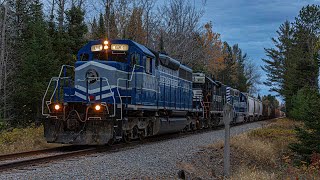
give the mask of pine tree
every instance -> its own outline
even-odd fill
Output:
[[[224,59],[225,68],[221,71],[219,73],[217,76],[218,81],[219,79],[224,83],[229,86],[230,86],[234,87],[235,75],[235,65],[236,63],[233,57],[232,48],[227,42],[224,42],[223,45]]]
[[[107,36],[107,32],[105,22],[104,17],[102,13],[100,13],[98,29],[96,33],[97,37],[100,39],[106,38]]]
[[[247,59],[247,55],[245,53],[243,56],[242,51],[238,46],[238,44],[236,44],[232,47],[233,57],[234,61],[236,62],[235,69],[235,75],[234,82],[235,88],[243,92],[248,92],[249,86],[247,77],[245,75],[245,64]]]
[[[276,48],[271,48],[265,49],[266,55],[269,59],[262,59],[267,64],[261,68],[267,73],[267,80],[263,83],[271,88],[271,91],[277,92],[284,97],[287,107],[291,106],[290,101],[291,96],[292,98],[292,85],[294,84],[292,81],[295,75],[295,64],[292,60],[291,55],[292,51],[293,35],[294,32],[291,26],[289,21],[287,21],[281,25],[278,31],[277,30],[278,38],[271,38]]]
[[[94,39],[99,39],[97,35],[98,27],[97,21],[95,17],[94,18],[91,25],[91,38]]]
[[[293,98],[294,106],[291,111],[291,115],[297,120],[300,120],[304,122],[304,127],[296,128],[296,135],[299,141],[290,145],[290,147],[293,151],[297,152],[304,161],[310,162],[310,158],[313,153],[320,153],[320,113],[319,109],[320,105],[320,97],[319,92],[316,88],[312,87],[307,87],[307,86],[298,91],[298,93]]]
[[[320,5],[308,5],[300,10],[299,15],[291,26],[289,21],[287,21],[280,26],[277,39],[272,39],[275,45],[275,48],[264,49],[269,59],[263,59],[266,64],[263,68],[267,73],[268,78],[265,84],[269,86],[273,86],[272,90],[277,92],[284,97],[286,104],[286,115],[293,118],[304,122],[304,127],[297,129],[298,142],[291,145],[291,148],[302,156],[304,160],[310,160],[310,155],[313,153],[320,153],[320,115],[319,111],[320,101],[320,97],[318,88],[319,64],[318,65],[317,53],[320,49],[317,45],[320,35]]]
[[[71,50],[71,52],[69,52],[72,56],[73,61],[75,61],[78,50],[85,44],[86,40],[84,36],[87,32],[87,27],[84,21],[84,16],[85,14],[81,7],[72,6],[71,9],[66,12],[67,26],[68,43],[68,45]],[[67,64],[71,64],[74,62],[70,62]]]
[[[266,64],[263,68],[267,73],[268,80],[264,83],[273,88],[270,90],[276,91],[285,98],[287,114],[290,116],[290,110],[293,108],[294,104],[292,103],[293,97],[299,90],[305,86],[318,88],[318,76],[319,72],[318,67],[316,42],[319,37],[319,23],[320,19],[319,12],[319,6],[315,5],[310,5],[302,8],[292,27],[288,21],[281,25],[278,32],[278,39],[272,39],[276,47],[274,48],[265,49],[267,55],[270,59],[263,59]]]
[[[115,17],[115,13],[113,12],[112,11],[110,18],[110,32],[109,39],[116,39],[118,36],[118,32],[119,34],[118,29],[116,23]]]
[[[53,58],[51,43],[47,30],[47,26],[43,18],[42,5],[38,0],[34,0],[31,4],[27,23],[22,35],[24,39],[20,51],[22,59],[17,75],[16,84],[17,89],[14,97],[15,108],[20,110],[16,112],[18,116],[17,116],[15,124],[23,125],[25,123],[35,122],[36,118],[41,117],[41,111],[40,109],[43,92],[46,87],[47,83],[54,72],[56,65]]]
[[[285,95],[283,94],[284,78],[284,74],[286,70],[286,68],[289,64],[288,59],[292,42],[293,30],[291,26],[289,21],[286,21],[285,23],[281,25],[278,31],[277,30],[278,37],[277,39],[273,38],[272,39],[273,42],[275,46],[275,48],[265,48],[266,56],[270,59],[263,59],[263,61],[267,64],[261,68],[265,71],[266,71],[267,75],[267,80],[263,83],[266,85],[270,87],[272,87],[271,90],[277,92],[281,95]]]
[[[126,28],[126,34],[127,38],[135,41],[139,43],[144,44],[146,43],[146,34],[144,28],[143,30],[142,15],[143,10],[140,8],[134,8],[132,13],[128,24]]]
[[[107,33],[104,17],[102,13],[100,13],[99,18],[98,24],[96,18],[94,17],[91,29],[91,35],[93,39],[105,39],[107,37]]]
[[[292,53],[293,57],[292,58],[295,63],[296,75],[295,83],[290,90],[293,91],[291,99],[290,114],[293,118],[304,122],[304,126],[295,130],[299,141],[291,145],[291,149],[295,151],[305,160],[310,161],[310,156],[314,153],[320,153],[320,113],[319,109],[320,103],[320,97],[318,83],[319,68],[317,59],[320,48],[317,44],[320,37],[320,6],[318,5],[307,6],[302,8],[295,22],[294,42],[292,46],[293,51]]]

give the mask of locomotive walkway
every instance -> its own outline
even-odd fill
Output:
[[[123,179],[128,178],[128,179],[148,177],[151,178],[175,178],[178,170],[176,163],[181,160],[186,158],[199,150],[201,146],[205,146],[223,139],[224,135],[224,130],[218,130],[201,133],[196,133],[192,135],[182,136],[177,138],[159,141],[150,143],[140,144],[112,152],[108,151],[93,154],[85,156],[76,156],[49,163],[26,167],[22,169],[13,169],[9,171],[1,172],[0,179],[6,179],[10,178],[17,179],[42,179],[46,178],[53,179],[71,179],[97,179],[101,178],[106,179]],[[268,121],[260,121],[233,127],[231,130],[231,135],[236,135],[254,129],[262,127]]]

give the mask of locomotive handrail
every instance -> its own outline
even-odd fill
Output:
[[[114,95],[114,94],[111,89],[111,87],[109,83],[107,78],[105,77],[101,77],[101,78],[106,80],[108,86],[111,94],[112,94],[112,96],[114,103],[114,108],[113,115],[109,117],[115,117],[116,107],[116,101]],[[100,102],[102,99],[103,98],[100,98]]]
[[[61,78],[62,73],[64,71],[65,67],[73,68],[74,70],[74,66],[68,65],[62,65],[61,69],[60,70],[59,76],[58,76],[56,81],[60,80]],[[59,85],[58,83],[57,83],[55,88],[50,99],[50,103],[51,102],[56,91]],[[62,78],[63,80],[65,77]]]
[[[50,80],[44,95],[42,101],[42,114],[43,116],[47,116],[47,117],[51,115],[49,114],[44,113],[44,105],[45,99],[49,90],[50,86],[52,82],[53,81],[57,82],[57,81],[59,82],[60,79],[68,79],[71,77],[61,77],[62,73],[65,69],[65,67],[72,68],[74,69],[76,67],[69,65],[62,65],[61,70],[60,68],[59,76],[57,77],[52,77]],[[46,101],[47,108],[48,108],[50,114],[50,108],[48,106],[52,101],[53,97],[56,92],[57,89],[59,85],[59,84],[60,83],[56,83],[54,90],[51,96],[49,101]]]
[[[131,75],[130,79],[118,78],[117,81],[117,91],[119,98],[121,111],[120,109],[120,119],[115,119],[118,120],[122,120],[123,116],[122,109],[122,101],[121,96],[119,90],[119,80],[122,80],[130,82],[132,81],[134,73],[136,66],[139,66],[140,69],[140,67],[144,68],[143,66],[137,65],[135,64],[133,67],[131,74]]]
[[[52,77],[50,80],[44,95],[42,101],[42,115],[45,116],[50,116],[50,114],[45,114],[44,111],[44,106],[45,98],[49,90],[50,86],[50,85],[52,82],[53,81],[58,82],[59,80],[66,79],[70,79],[70,77]],[[51,96],[49,101],[46,101],[46,104],[49,111],[50,113],[50,110],[48,106],[48,104],[50,104],[57,89],[59,85],[60,84],[56,83],[55,88]]]
[[[44,104],[45,98],[47,94],[50,87],[50,85],[54,78],[55,78],[57,77],[52,77],[50,80],[44,95],[42,101],[42,115],[45,116],[50,116],[50,114],[47,114],[44,113]],[[49,113],[50,113],[50,109],[49,108]]]
[[[71,68],[75,69],[75,67],[71,65],[62,65],[61,69],[60,70],[59,76],[58,77],[60,78],[63,71],[65,67]]]

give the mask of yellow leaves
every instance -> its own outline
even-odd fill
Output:
[[[220,34],[212,31],[212,24],[211,22],[204,25],[206,32],[202,35],[200,41],[202,42],[205,54],[207,55],[206,63],[207,65],[206,70],[213,75],[217,75],[220,72],[226,68],[225,59],[226,55],[224,49],[223,44],[220,38]]]
[[[282,160],[287,164],[291,163],[291,159],[290,156],[285,156],[281,158],[283,159]]]
[[[139,42],[137,43],[145,44],[147,34],[144,29],[143,27],[142,16],[143,10],[140,8],[134,8],[130,18],[129,23],[127,27],[127,35],[129,39],[133,40]]]

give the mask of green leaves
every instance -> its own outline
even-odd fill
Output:
[[[20,109],[15,113],[16,117],[15,120],[11,123],[15,125],[19,124],[21,125],[32,122],[41,115],[39,113],[40,104],[44,89],[45,89],[48,81],[53,74],[55,69],[51,43],[51,40],[47,31],[47,26],[44,20],[42,10],[42,4],[38,0],[34,0],[29,7],[30,11],[26,17],[27,21],[25,22],[26,26],[21,35],[23,39],[20,46],[17,47],[17,52],[21,58],[18,68],[19,68],[14,79],[15,85],[15,92],[13,95],[13,101],[15,109]]]
[[[320,28],[319,24],[320,18],[319,14],[320,10],[320,6],[316,5],[309,5],[302,8],[294,23],[287,21],[280,26],[277,32],[278,36],[277,38],[271,38],[276,48],[266,48],[265,51],[268,58],[263,60],[266,64],[262,68],[267,74],[267,79],[264,85],[273,86],[271,90],[279,93],[285,99],[288,113],[290,117],[290,111],[293,107],[292,100],[293,96],[302,88],[305,86],[314,87],[318,87],[318,81],[319,69],[318,64],[315,54],[319,49],[316,45],[317,40],[319,37],[319,32]]]
[[[319,68],[317,56],[319,49],[318,43],[320,32],[320,5],[308,5],[300,10],[299,16],[296,18],[294,23],[286,22],[282,24],[277,32],[278,36],[277,38],[271,38],[276,48],[270,48],[264,49],[268,58],[262,60],[267,64],[261,68],[267,73],[267,81],[263,83],[269,86],[273,86],[272,90],[278,92],[286,100],[286,115],[303,122],[305,127],[296,129],[296,135],[300,142],[290,145],[291,149],[297,152],[305,160],[310,160],[310,155],[315,152],[318,153],[320,152],[319,146],[320,142],[320,113],[319,109],[320,105],[320,97],[318,89],[318,84]]]

